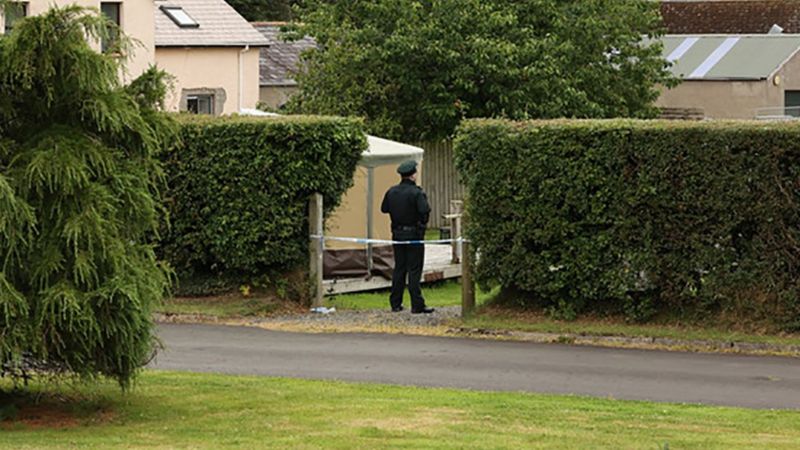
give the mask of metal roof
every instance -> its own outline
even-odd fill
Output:
[[[800,35],[763,35],[668,35],[661,38],[664,46],[663,56],[673,64],[671,70],[675,76],[687,80],[760,80],[767,79],[789,61],[800,49]]]

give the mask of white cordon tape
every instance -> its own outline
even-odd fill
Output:
[[[336,237],[315,235],[311,235],[310,239],[343,242],[362,244],[405,245],[436,244],[452,244],[454,243],[469,242],[462,238],[450,239],[428,240],[422,240],[400,241],[373,239],[342,237]]]

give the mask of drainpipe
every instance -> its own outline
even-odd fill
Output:
[[[243,89],[244,84],[243,63],[243,55],[250,50],[250,45],[248,44],[240,51],[238,56],[239,68],[238,93],[238,112],[242,111],[244,98]]]

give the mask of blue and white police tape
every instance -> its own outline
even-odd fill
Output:
[[[416,245],[425,244],[429,245],[438,244],[449,244],[465,242],[467,241],[462,238],[431,240],[392,241],[394,240],[371,239],[363,238],[341,237],[314,235],[310,235],[311,239],[330,241],[344,242],[360,244],[401,245]]]

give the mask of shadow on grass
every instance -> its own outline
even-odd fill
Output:
[[[116,418],[116,401],[103,393],[88,394],[65,386],[45,385],[38,385],[25,389],[12,386],[8,383],[0,382],[0,429],[60,429],[99,424],[110,423]]]

